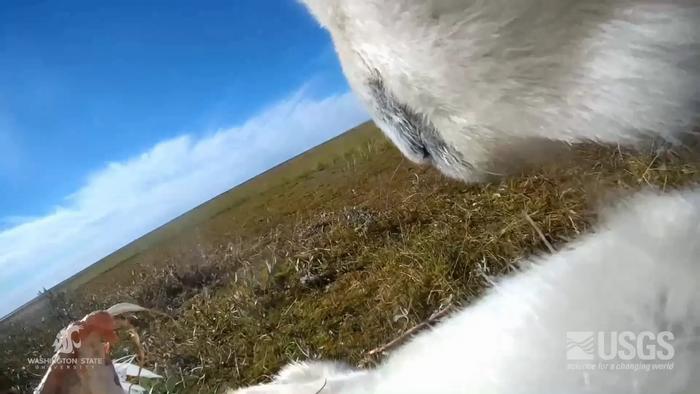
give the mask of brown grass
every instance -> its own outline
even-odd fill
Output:
[[[50,338],[65,320],[117,301],[132,301],[168,312],[175,320],[141,317],[136,322],[147,350],[147,364],[169,378],[158,386],[158,392],[211,392],[265,380],[287,361],[312,357],[336,358],[370,365],[379,359],[366,356],[367,352],[391,340],[449,304],[467,303],[482,294],[493,278],[511,272],[517,262],[530,255],[545,252],[589,231],[598,204],[645,187],[675,188],[698,180],[700,167],[671,155],[634,154],[595,146],[576,146],[569,162],[549,165],[499,182],[471,186],[448,180],[431,169],[410,165],[370,125],[364,128],[365,136],[348,142],[297,173],[257,180],[262,186],[240,198],[229,195],[229,207],[136,255],[55,302],[65,316],[49,319],[40,330],[5,329],[0,341],[2,352],[0,386],[26,388],[35,382],[40,371],[26,370],[27,354],[49,355]]]

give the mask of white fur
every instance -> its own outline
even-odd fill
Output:
[[[463,309],[433,330],[420,334],[374,370],[356,371],[330,363],[293,364],[273,383],[236,391],[236,394],[266,393],[271,394],[374,394],[571,393],[689,393],[700,388],[700,217],[700,189],[693,191],[663,195],[646,193],[624,203],[607,213],[598,230],[555,254],[534,259],[522,271],[500,282],[480,301]],[[674,368],[669,371],[622,371],[600,370],[586,372],[568,369],[566,357],[566,333],[572,331],[650,331],[656,333],[667,330],[674,333]]]
[[[542,139],[571,143],[589,140],[615,144],[634,144],[651,136],[674,142],[697,125],[700,94],[700,1],[690,0],[302,0],[331,34],[345,73],[353,89],[365,103],[379,125],[407,156],[416,161],[430,161],[448,175],[470,181],[479,180],[484,173],[496,170],[494,161],[501,161],[503,152],[520,152],[519,145],[528,146]],[[412,152],[396,125],[382,120],[368,81],[376,74],[380,75],[385,87],[402,103],[408,106],[436,128],[442,140],[462,155],[464,163],[446,160],[436,151],[428,159]]]

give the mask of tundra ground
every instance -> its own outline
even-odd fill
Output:
[[[494,278],[512,272],[522,258],[558,247],[588,231],[595,220],[596,206],[647,186],[670,190],[700,180],[700,166],[669,152],[637,153],[590,145],[573,147],[569,158],[503,180],[481,185],[467,185],[447,179],[430,168],[418,167],[406,161],[372,124],[366,124],[230,191],[137,243],[138,247],[116,257],[90,276],[52,294],[52,309],[37,329],[20,323],[0,328],[0,392],[28,392],[44,371],[28,364],[29,357],[50,357],[53,338],[60,327],[90,311],[118,302],[130,301],[165,312],[173,318],[139,316],[134,318],[146,351],[146,366],[168,377],[156,386],[157,393],[215,393],[225,389],[264,381],[290,360],[320,357],[371,366],[384,354],[367,355],[449,305],[466,304],[483,293]],[[133,351],[125,338],[118,353]]]

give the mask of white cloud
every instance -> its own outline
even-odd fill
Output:
[[[255,175],[366,120],[367,116],[352,94],[346,93],[319,99],[308,98],[303,89],[291,97],[274,105],[241,125],[204,136],[185,135],[159,143],[148,151],[127,161],[111,163],[91,175],[83,186],[66,200],[65,204],[48,215],[15,225],[0,232],[0,295],[4,301],[0,305],[0,316],[34,297],[42,287],[50,287],[149,231]]]

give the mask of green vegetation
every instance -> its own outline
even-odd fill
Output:
[[[97,273],[55,293],[52,310],[38,329],[19,325],[4,327],[0,339],[0,391],[14,387],[21,393],[34,384],[43,371],[27,369],[26,357],[51,355],[52,337],[68,320],[117,302],[129,301],[164,311],[175,319],[139,316],[134,322],[141,334],[147,354],[147,366],[169,377],[157,387],[160,393],[213,392],[266,380],[289,360],[317,357],[342,359],[370,366],[381,358],[367,356],[368,351],[381,346],[449,304],[468,303],[487,289],[490,279],[511,272],[519,260],[536,253],[548,253],[545,241],[538,234],[538,228],[555,248],[587,232],[600,203],[649,185],[669,189],[700,179],[699,166],[670,155],[635,154],[596,146],[575,146],[566,164],[554,163],[502,181],[480,185],[466,185],[446,179],[431,169],[410,165],[369,123],[262,175],[208,203],[108,259]]]

